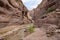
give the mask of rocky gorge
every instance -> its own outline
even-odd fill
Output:
[[[42,0],[42,2],[37,6],[38,7],[34,9],[30,11],[29,11],[26,6],[25,6],[21,0],[0,0],[0,39],[2,40],[60,40],[60,0]],[[31,34],[33,35],[30,35],[26,37],[24,37],[24,33],[26,28],[27,28],[28,24],[30,24],[33,23],[34,24],[34,28],[38,28],[40,29],[35,32]],[[23,38],[22,39],[19,37],[22,37],[23,35]],[[23,27],[23,29],[21,25],[24,25]],[[25,25],[23,24],[27,24]],[[4,36],[1,36],[2,35]]]

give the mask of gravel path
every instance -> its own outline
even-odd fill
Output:
[[[28,36],[23,39],[24,40],[56,40],[55,37],[47,37],[43,29],[36,29],[35,32]]]

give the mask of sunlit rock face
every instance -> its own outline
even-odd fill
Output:
[[[8,25],[14,25],[18,24],[16,25],[20,24],[19,25],[23,23],[23,18],[25,12],[27,14],[28,9],[27,11],[27,9],[23,4],[21,0],[16,0],[18,1],[14,0],[0,0],[0,27],[4,27]]]

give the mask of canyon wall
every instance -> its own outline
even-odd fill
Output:
[[[10,25],[18,25],[23,24],[24,21],[23,20],[25,15],[26,17],[28,10],[24,5],[21,0],[0,0],[0,28]]]
[[[58,12],[60,12],[60,0],[54,0],[52,1],[52,0],[43,0],[41,3],[41,4],[38,5],[38,7],[35,9],[35,11],[34,11],[33,19],[35,21],[35,24],[38,24],[39,25],[40,22],[40,20],[45,21],[44,23],[46,22],[51,24],[50,22],[54,20],[54,17],[56,21],[55,22],[57,21],[58,18],[58,15],[59,13]],[[53,18],[53,20],[51,19],[50,18]],[[53,24],[54,24],[54,21]],[[41,27],[39,26],[39,27]],[[48,18],[49,18],[49,19]],[[57,19],[56,18],[57,18]],[[47,20],[48,19],[48,20]],[[46,20],[46,21],[45,20]],[[39,22],[38,22],[39,21]],[[49,22],[48,21],[49,21]]]
[[[22,3],[22,0],[0,0],[0,40],[22,40],[25,36],[26,35],[25,30],[29,27],[30,24],[27,23],[30,23],[29,19],[27,18],[27,12],[28,12],[28,9],[25,7],[25,5]],[[23,24],[23,25],[22,25]],[[26,25],[27,24],[27,25]]]
[[[56,39],[58,40],[59,39],[60,40],[59,31],[60,33],[59,29],[60,31],[60,0],[42,0],[41,4],[37,5],[39,6],[34,10],[33,18],[32,18],[34,22],[35,27],[37,27],[45,29],[46,34],[49,36],[51,36],[55,37],[56,35]],[[53,35],[54,35],[54,36],[53,36]]]

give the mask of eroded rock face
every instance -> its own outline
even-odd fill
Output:
[[[43,24],[42,23],[49,23],[50,24],[58,25],[58,20],[59,18],[58,17],[59,15],[56,15],[59,14],[59,13],[56,12],[58,11],[60,5],[58,5],[60,3],[59,1],[60,1],[60,0],[53,0],[53,1],[52,0],[43,0],[42,3],[40,5],[38,5],[38,7],[35,9],[34,16],[33,16],[33,19],[35,21],[35,23],[38,27],[41,27],[37,25]],[[52,11],[47,9],[52,9],[52,8],[56,8],[53,10]],[[51,8],[51,7],[53,7]],[[56,10],[57,10],[57,11]],[[51,11],[51,12],[50,12]],[[60,11],[59,12],[60,12]]]
[[[44,28],[45,29],[46,28],[47,29],[46,32],[46,34],[48,29],[50,31],[48,31],[49,33],[48,34],[53,32],[55,34],[56,29],[57,30],[58,28],[60,31],[60,0],[43,0],[41,4],[39,5],[38,6],[35,10],[33,18],[35,26],[35,27]],[[55,31],[52,30],[53,28]],[[58,34],[57,33],[57,35],[58,35]],[[60,39],[59,38],[59,40],[60,40]]]
[[[14,25],[19,24],[19,25],[23,23],[24,15],[25,14],[27,14],[28,10],[27,9],[23,4],[21,0],[0,0],[0,27],[4,27],[8,25]]]
[[[41,4],[39,4],[37,8],[35,10],[35,16],[37,16],[37,17],[34,18],[38,18],[38,16],[41,16],[44,14],[46,14],[46,12],[49,8],[53,9],[51,8],[55,9],[60,7],[59,5],[60,1],[59,3],[60,0],[52,0],[54,1],[50,0],[42,0]]]
[[[28,19],[32,22],[34,21],[32,19],[34,15],[34,10],[32,10],[27,13]]]

